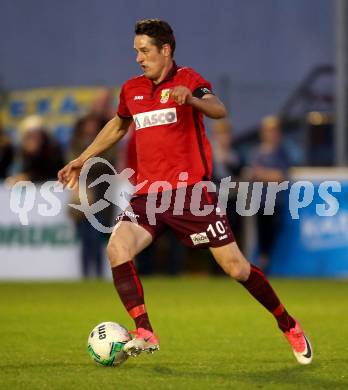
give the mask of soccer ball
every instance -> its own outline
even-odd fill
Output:
[[[105,366],[118,366],[127,360],[128,356],[123,350],[123,346],[131,339],[127,329],[117,323],[111,322],[104,322],[97,325],[91,332],[88,339],[87,349],[89,354],[94,361]]]

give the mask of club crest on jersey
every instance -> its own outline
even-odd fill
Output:
[[[164,109],[140,113],[133,116],[134,121],[136,126],[136,130],[137,130],[149,127],[162,125],[171,124],[177,122],[177,115],[176,108],[170,108]]]
[[[165,103],[168,101],[170,94],[170,89],[163,89],[161,92],[160,102],[164,104]]]

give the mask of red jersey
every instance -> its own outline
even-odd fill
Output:
[[[205,179],[210,179],[212,167],[212,157],[211,148],[205,132],[203,120],[203,114],[189,105],[178,105],[169,95],[169,91],[176,86],[185,86],[190,89],[194,96],[200,97],[207,93],[211,93],[211,84],[189,67],[177,67],[175,63],[164,80],[157,85],[143,75],[129,80],[122,86],[117,114],[122,118],[132,117],[135,123],[137,163],[137,184],[147,180],[147,184],[139,190],[137,194],[147,193],[151,184],[157,181],[166,181],[170,183],[173,189],[177,187],[180,172],[188,172],[187,184],[191,185]]]

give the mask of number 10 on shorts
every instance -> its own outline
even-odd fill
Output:
[[[222,222],[221,221],[217,221],[215,224],[215,229],[213,225],[214,224],[209,224],[208,229],[207,227],[207,232],[210,232],[215,239],[217,236],[216,230],[219,234],[219,235],[223,235],[226,231],[226,230]]]

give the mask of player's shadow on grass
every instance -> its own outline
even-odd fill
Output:
[[[171,377],[177,377],[195,379],[200,379],[205,376],[215,379],[220,382],[233,382],[240,381],[241,384],[254,384],[267,386],[271,384],[280,386],[285,384],[289,385],[306,386],[322,388],[348,389],[348,384],[340,379],[330,379],[322,378],[320,374],[322,367],[317,362],[309,366],[293,366],[270,370],[268,369],[255,371],[253,368],[248,371],[247,366],[241,370],[240,365],[235,369],[232,363],[230,373],[223,373],[217,371],[206,373],[198,368],[194,371],[185,364],[183,369],[181,370],[177,363],[175,368],[170,368],[167,366],[160,366],[156,365],[151,368],[155,374]],[[264,362],[266,367],[268,362]]]
[[[11,370],[15,370],[22,369],[20,370],[30,369],[30,370],[34,369],[38,369],[57,368],[57,367],[62,368],[83,368],[90,367],[92,363],[86,362],[88,363],[75,363],[71,362],[49,361],[51,362],[33,363],[20,362],[17,364],[8,364],[0,363],[0,370],[5,369]]]
[[[317,388],[328,388],[332,389],[341,388],[347,388],[347,384],[344,385],[341,380],[332,378],[333,379],[322,378],[320,364],[315,364],[308,366],[300,366],[286,367],[279,369],[260,371],[254,371],[248,372],[246,376],[245,373],[235,372],[231,374],[231,379],[238,379],[242,382],[248,382],[267,385],[271,384],[284,385],[284,384],[300,386],[306,388],[306,386]]]
[[[17,371],[18,369],[23,370],[46,370],[51,368],[55,370],[60,369],[72,369],[70,370],[79,369],[86,369],[89,371],[93,369],[110,370],[115,370],[124,369],[125,366],[127,370],[141,369],[141,364],[135,365],[129,364],[126,366],[127,362],[119,367],[106,367],[102,365],[87,361],[86,363],[71,362],[51,361],[46,362],[30,363],[20,362],[17,364],[13,364],[0,363],[0,370],[12,370]]]

